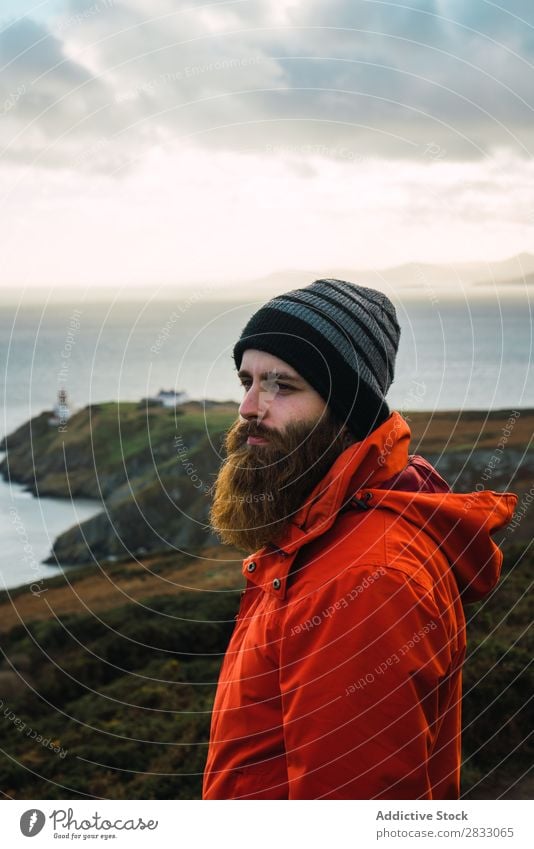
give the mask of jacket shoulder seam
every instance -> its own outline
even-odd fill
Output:
[[[384,534],[384,543],[386,554],[386,561],[387,567],[403,573],[412,581],[416,582],[428,592],[434,593],[434,582],[432,577],[423,563],[417,560],[417,569],[415,570],[411,567],[402,565],[402,562],[395,563],[399,556],[399,550],[393,550],[391,543],[392,536],[391,527],[393,519],[390,515],[388,522],[384,516],[385,523]],[[434,550],[435,543],[427,532],[423,528],[419,528],[419,532],[432,541]]]
[[[430,575],[425,569],[423,565],[420,564],[417,571],[413,571],[408,567],[403,567],[401,564],[395,565],[388,563],[381,567],[390,572],[394,572],[403,576],[408,582],[417,584],[424,592],[426,597],[431,599],[437,610],[438,608],[434,596],[434,584]],[[418,574],[422,571],[422,574]]]

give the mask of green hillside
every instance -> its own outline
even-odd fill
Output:
[[[218,542],[208,526],[209,494],[220,466],[223,435],[237,416],[236,403],[190,402],[175,409],[130,402],[95,404],[78,411],[63,430],[49,424],[50,413],[42,413],[6,437],[0,449],[8,452],[0,464],[0,473],[40,495],[97,498],[103,511],[63,533],[55,541],[48,562],[64,565],[93,564],[110,558],[127,560],[150,553],[196,548]],[[456,411],[436,413],[404,412],[412,432],[410,452],[426,455],[456,491],[471,491],[479,484],[498,491],[511,489],[521,495],[531,486],[534,472],[534,410],[525,409],[516,415],[514,411]],[[513,536],[523,543],[529,539],[525,522]]]
[[[44,581],[42,594],[33,594],[27,586],[0,593],[1,658],[0,667],[0,792],[14,799],[126,798],[199,799],[209,731],[210,712],[220,665],[232,629],[242,583],[240,553],[217,545],[206,524],[210,488],[220,463],[221,439],[238,412],[233,404],[190,404],[176,411],[136,404],[95,404],[76,413],[63,433],[49,425],[46,412],[6,437],[0,471],[41,495],[98,497],[106,507],[98,516],[62,534],[54,544],[54,555],[60,562],[83,564]],[[534,567],[532,505],[523,495],[532,487],[534,411],[524,409],[514,421],[498,464],[493,463],[511,411],[426,414],[409,414],[413,452],[427,456],[459,492],[483,482],[486,489],[517,491],[521,498],[521,518],[501,541],[505,555],[502,579],[488,599],[468,609],[468,654],[464,670],[463,793],[472,798],[531,798],[533,749],[529,711],[532,694],[532,605],[529,594]]]
[[[12,798],[199,798],[209,730],[210,711],[221,660],[230,635],[238,602],[238,589],[218,592],[207,588],[203,591],[177,591],[170,595],[143,598],[114,608],[20,624],[3,635],[4,662],[1,666],[0,745],[4,753],[0,762],[0,789]],[[463,793],[474,798],[527,798],[532,788],[527,775],[534,755],[529,717],[529,700],[533,691],[531,609],[528,594],[534,562],[533,552],[509,549],[506,555],[502,581],[487,601],[467,609],[469,617],[469,651],[464,673],[464,746]],[[27,734],[34,731],[50,743],[39,742]]]

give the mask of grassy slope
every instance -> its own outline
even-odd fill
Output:
[[[50,413],[45,412],[23,425],[5,438],[0,450],[8,450],[8,454],[0,464],[0,470],[14,481],[24,483],[41,495],[101,497],[110,495],[128,480],[127,474],[130,470],[134,476],[155,475],[158,464],[176,458],[175,436],[180,436],[188,447],[206,434],[215,434],[215,441],[235,418],[236,405],[216,405],[205,415],[200,404],[191,402],[176,411],[158,406],[148,407],[132,402],[109,402],[85,407],[74,414],[68,422],[64,432],[48,424]]]
[[[0,628],[4,658],[0,668],[0,789],[13,798],[198,798],[209,727],[209,714],[220,663],[232,626],[241,586],[240,553],[214,547],[195,557],[175,552],[129,562],[83,567],[46,581],[46,591],[38,598],[24,588],[0,594]],[[463,791],[469,795],[483,798],[531,796],[531,783],[523,775],[532,761],[532,750],[524,741],[530,730],[525,705],[532,691],[530,667],[533,646],[527,642],[531,617],[528,596],[534,556],[521,545],[507,545],[503,578],[489,600],[469,609],[469,655],[465,669]],[[464,416],[456,429],[454,445],[483,443],[493,450],[507,413],[482,426],[485,414]],[[425,445],[443,448],[443,437],[458,419],[434,416],[429,429],[427,414],[413,414],[410,422],[419,454]],[[117,406],[103,405],[102,431],[92,423],[97,465],[108,474],[116,448],[111,449]],[[165,447],[177,432],[173,416],[157,411],[158,445]],[[513,429],[514,448],[527,445],[532,433],[532,414],[524,412]],[[131,409],[132,421],[122,450],[134,459],[139,448],[138,413]],[[189,438],[203,426],[203,415],[191,411],[192,418],[180,430]],[[26,736],[29,728],[65,751],[65,758]],[[69,428],[73,444],[82,437],[82,421],[79,428]],[[528,513],[522,524],[532,537],[532,521]]]
[[[81,568],[72,586],[56,584],[40,601],[42,620],[23,618],[28,594],[22,591],[12,600],[23,620],[2,635],[7,659],[0,672],[4,706],[26,725],[66,751],[64,758],[32,740],[0,711],[0,745],[5,753],[0,764],[0,788],[13,798],[198,798],[209,730],[209,716],[220,662],[232,629],[241,583],[239,555],[235,552],[235,562],[220,562],[216,550],[205,560],[170,558],[150,563],[152,573],[140,578],[139,569],[123,565],[98,578]],[[530,585],[534,556],[517,549],[507,551],[502,581],[489,599],[469,609],[469,654],[464,673],[464,749],[463,792],[474,798],[527,797],[532,788],[523,775],[532,762],[532,747],[526,740],[529,730],[527,701],[532,691],[532,644],[527,631],[531,619],[527,591]],[[3,616],[10,605],[3,602],[0,612]]]
[[[0,599],[0,616],[5,661],[0,667],[0,746],[4,753],[0,762],[0,789],[13,798],[193,798],[198,796],[209,728],[209,715],[220,661],[231,632],[242,583],[240,554],[226,550],[206,551],[198,558],[174,555],[154,559],[144,564],[113,564],[96,574],[92,567],[82,567],[50,581],[46,592],[38,599],[22,588]],[[26,736],[31,728],[65,752],[64,757]],[[10,720],[5,711],[18,717]]]

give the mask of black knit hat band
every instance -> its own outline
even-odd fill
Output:
[[[273,299],[251,317],[234,348],[234,359],[239,370],[243,353],[247,349],[263,350],[288,363],[319,393],[337,416],[359,438],[363,438],[390,415],[384,396],[394,377],[394,367],[400,330],[393,305],[381,292],[336,280],[320,280],[303,289],[292,291]]]

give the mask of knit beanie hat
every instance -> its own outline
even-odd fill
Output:
[[[305,287],[275,297],[262,307],[250,318],[233,350],[235,364],[240,370],[243,353],[247,348],[261,350],[276,356],[290,365],[318,392],[340,421],[360,440],[385,421],[390,413],[384,398],[394,378],[394,369],[400,334],[394,305],[382,292],[337,279],[320,279]]]

